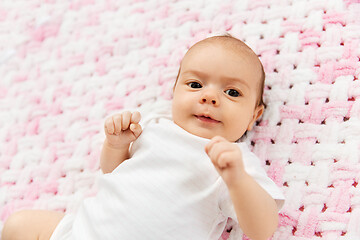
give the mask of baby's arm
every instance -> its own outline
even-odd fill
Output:
[[[242,160],[242,154],[240,148],[236,145],[229,142],[225,139],[221,137],[214,137],[205,149],[206,152],[212,161],[215,167],[227,185],[236,213],[239,225],[247,236],[254,240],[259,239],[267,239],[272,236],[276,229],[278,224],[278,219],[277,206],[275,200],[250,176],[245,172]]]
[[[132,113],[127,111],[120,114],[115,115],[106,119],[104,127],[106,138],[104,142],[101,154],[100,161],[100,166],[104,174],[105,173],[110,173],[119,165],[124,161],[129,158],[129,148],[131,143],[138,138],[142,131],[142,129],[139,123],[141,116],[139,112]]]

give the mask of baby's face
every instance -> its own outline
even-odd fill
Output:
[[[174,122],[185,130],[197,136],[209,139],[218,135],[223,137],[230,141],[234,142],[240,138],[247,130],[251,130],[254,123],[262,114],[263,108],[256,105],[259,93],[259,83],[261,75],[261,68],[257,59],[247,53],[233,50],[227,47],[223,47],[220,43],[206,43],[195,47],[188,52],[182,61],[181,68],[174,91],[172,107],[172,113]]]

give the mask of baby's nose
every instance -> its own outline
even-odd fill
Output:
[[[206,92],[202,95],[201,100],[200,100],[202,104],[211,104],[215,106],[217,106],[219,104],[219,100],[217,94],[215,92],[211,91],[208,91]]]
[[[214,99],[210,100],[212,99],[203,98],[202,101],[204,103],[210,103],[215,104],[218,102]]]

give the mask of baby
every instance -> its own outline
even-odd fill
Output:
[[[100,165],[104,174],[99,181],[99,191],[96,196],[85,200],[76,214],[72,215],[46,211],[21,211],[11,216],[5,224],[2,239],[41,239],[61,240],[70,239],[180,239],[219,239],[229,219],[233,224],[230,239],[241,239],[243,232],[252,239],[266,239],[272,236],[278,225],[278,211],[283,203],[283,195],[277,187],[266,175],[258,158],[249,151],[245,143],[238,142],[245,132],[252,129],[254,122],[262,115],[264,108],[262,97],[265,76],[262,65],[255,53],[243,42],[230,35],[206,38],[192,46],[183,58],[173,91],[171,116],[151,115],[142,123],[140,112],[125,112],[112,116],[105,121],[105,131],[106,137],[101,154]]]

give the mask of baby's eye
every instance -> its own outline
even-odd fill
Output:
[[[188,83],[188,86],[192,88],[202,88],[202,85],[200,83],[196,82],[192,82]]]
[[[235,97],[241,96],[240,95],[240,94],[237,90],[233,89],[229,89],[224,92],[230,96]]]

